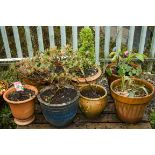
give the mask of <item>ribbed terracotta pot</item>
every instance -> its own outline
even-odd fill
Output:
[[[91,118],[95,118],[99,116],[101,114],[105,107],[107,103],[107,92],[105,88],[99,85],[92,84],[91,87],[102,94],[104,95],[98,98],[89,98],[82,95],[82,92],[85,91],[90,91],[90,89],[91,89],[89,85],[84,86],[80,88],[80,92],[79,105],[81,110],[84,114],[86,117]]]
[[[114,88],[118,85],[120,85],[121,79],[119,79],[115,81],[113,81],[110,87],[111,89],[111,94],[113,98],[115,101],[115,105],[118,117],[124,122],[131,123],[136,123],[142,120],[144,113],[146,107],[153,97],[155,89],[153,85],[145,80],[140,79],[136,78],[132,78],[137,84],[141,84],[146,86],[150,91],[151,93],[148,95],[144,97],[141,97],[131,98],[118,95],[114,90]]]
[[[35,99],[38,93],[38,91],[36,87],[29,85],[24,85],[24,89],[25,88],[29,89],[35,92],[35,95],[33,96],[29,99],[22,101],[12,101],[8,99],[8,95],[13,92],[16,91],[14,87],[9,88],[3,95],[4,100],[9,104],[11,110],[14,117],[14,120],[16,124],[21,125],[27,125],[29,124],[35,119],[34,112]]]
[[[95,84],[98,78],[101,76],[102,72],[100,68],[101,67],[96,66],[98,67],[96,67],[98,71],[95,75],[87,77],[88,78],[82,78],[80,77],[76,78],[72,78],[72,80],[75,85],[76,86],[80,88],[80,87],[88,85],[88,83],[91,84]]]
[[[106,73],[106,76],[108,80],[109,88],[111,84],[111,83],[116,80],[121,78],[121,77],[115,74],[112,74],[111,76]],[[115,65],[116,67],[116,63],[110,63],[107,67],[107,69],[110,68],[114,67]],[[132,66],[135,68],[140,66],[137,64],[131,63],[131,67]]]

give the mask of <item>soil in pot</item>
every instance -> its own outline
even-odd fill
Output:
[[[96,73],[97,75],[98,69],[95,67],[89,67],[91,68],[84,69],[85,77],[80,70],[74,71],[75,75],[78,77],[83,78],[95,75]],[[72,72],[71,71],[71,73],[72,73]]]
[[[134,85],[130,85],[128,89],[124,91],[123,92],[120,85],[117,85],[114,89],[115,92],[119,95],[132,98],[133,97],[142,97],[146,96],[152,92],[146,87],[144,86],[146,85],[142,85],[134,83]]]
[[[81,91],[81,95],[86,97],[89,98],[93,98],[91,99],[96,98],[101,98],[99,97],[104,96],[104,92],[98,91],[100,90],[94,89],[94,88],[90,86],[89,92],[88,90],[85,90]]]
[[[74,99],[77,94],[76,90],[69,88],[63,88],[59,89],[57,88],[53,88],[55,89],[51,89],[47,90],[41,94],[41,98],[46,102],[52,104],[60,104],[68,102]]]
[[[18,91],[12,92],[12,93],[8,95],[8,99],[12,101],[23,101],[28,99],[35,95],[35,92],[29,89],[25,88],[24,87],[24,91]]]

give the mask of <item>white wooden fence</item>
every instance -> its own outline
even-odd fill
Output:
[[[18,58],[13,58],[11,55],[11,49],[10,49],[6,30],[5,26],[1,26],[0,28],[5,50],[6,55],[6,59],[0,59],[0,62],[7,62],[19,60],[23,58],[23,56],[18,29],[18,27],[16,26],[12,26],[15,42],[17,54]],[[109,26],[104,26],[105,31],[104,53],[104,59],[108,58],[109,52],[110,39],[111,27]],[[33,57],[34,53],[31,38],[30,30],[29,26],[24,26],[28,53],[29,57]],[[95,30],[95,51],[96,63],[99,64],[100,62],[99,56],[100,38],[100,27],[96,25]],[[139,53],[143,53],[144,49],[145,41],[147,30],[147,26],[143,26],[141,30],[140,40],[139,45]],[[73,49],[75,52],[78,48],[78,27],[76,26],[72,26],[72,35]],[[129,32],[128,35],[128,40],[127,47],[129,51],[132,50],[135,30],[135,26],[130,26]],[[39,51],[42,52],[44,51],[44,47],[42,31],[42,27],[38,25],[37,29],[38,43],[39,47]],[[121,47],[122,37],[122,33],[123,27],[118,25],[117,29],[116,44],[116,49],[120,49]],[[54,26],[49,26],[48,28],[50,48],[51,46],[51,48],[55,46]],[[60,26],[61,42],[61,48],[63,48],[66,44],[66,27],[64,26]],[[150,56],[151,60],[154,60],[155,54],[155,28],[154,30],[150,52]]]

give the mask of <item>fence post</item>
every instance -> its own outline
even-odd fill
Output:
[[[77,51],[78,49],[78,41],[77,36],[78,38],[77,31],[77,26],[72,26],[72,32],[73,46],[73,51]]]
[[[11,54],[9,45],[6,31],[5,26],[1,26],[0,29],[1,27],[1,32],[4,45],[5,51],[7,58],[11,58]]]
[[[66,45],[66,31],[65,26],[60,26],[61,36],[61,48],[63,49]]]
[[[33,51],[31,39],[30,31],[29,26],[24,26],[26,38],[27,45],[29,56],[29,57],[33,57]]]
[[[100,40],[99,36],[100,32],[100,27],[99,26],[95,26],[95,52],[96,64],[99,65],[100,64],[99,59],[99,44]]]
[[[50,44],[50,48],[56,47],[55,46],[54,34],[54,30],[53,26],[48,26],[49,38]]]
[[[18,28],[17,26],[12,26],[13,30],[13,31],[15,42],[16,47],[17,51],[18,58],[23,58],[23,54],[22,51],[19,37]]]
[[[41,26],[38,26],[37,28],[38,42],[39,46],[39,50],[40,52],[44,52],[44,47],[42,34],[42,30]]]
[[[110,26],[105,26],[105,37],[104,50],[104,57],[107,58],[108,58],[109,54],[109,50],[110,38]]]
[[[128,51],[132,51],[133,46],[134,34],[135,30],[135,26],[130,26],[129,34],[128,41]]]
[[[121,50],[121,46],[122,34],[122,26],[118,26],[117,28],[116,41],[116,50]]]

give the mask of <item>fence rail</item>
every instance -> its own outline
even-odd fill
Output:
[[[2,59],[0,59],[0,62],[6,62],[19,60],[23,58],[23,52],[21,46],[20,38],[17,26],[12,26],[14,39],[15,41],[15,45],[17,53],[18,58],[13,58],[11,54],[11,50],[9,46],[9,43],[7,34],[5,26],[1,26],[0,29],[4,47],[6,56],[6,58]],[[104,58],[107,59],[110,51],[109,50],[110,45],[111,27],[109,26],[105,26],[104,29],[105,40],[104,41],[104,48],[103,52],[104,54]],[[100,31],[101,27],[99,26],[95,26],[95,53],[96,63],[99,64],[100,62],[99,54],[100,52]],[[33,57],[34,53],[31,35],[29,26],[24,26],[26,41],[27,46],[28,54],[29,57]],[[140,40],[139,45],[139,50],[138,48],[139,53],[143,53],[146,40],[147,28],[147,26],[143,26],[141,30]],[[135,32],[135,26],[130,26],[128,34],[128,37],[127,48],[129,51],[133,49],[133,44]],[[76,26],[72,26],[72,41],[73,51],[76,51],[78,48],[78,27]],[[41,26],[37,26],[38,48],[40,52],[44,52],[44,44],[43,39],[42,28]],[[116,49],[120,49],[121,48],[122,40],[123,27],[118,25],[116,35]],[[49,25],[48,30],[49,44],[50,48],[55,47],[55,42],[54,27]],[[66,27],[64,26],[60,26],[61,44],[61,48],[65,47],[66,43]],[[155,60],[154,58],[155,56],[155,28],[154,30],[151,45],[150,53],[149,53],[151,60]],[[151,66],[148,67],[149,70],[152,70]]]

